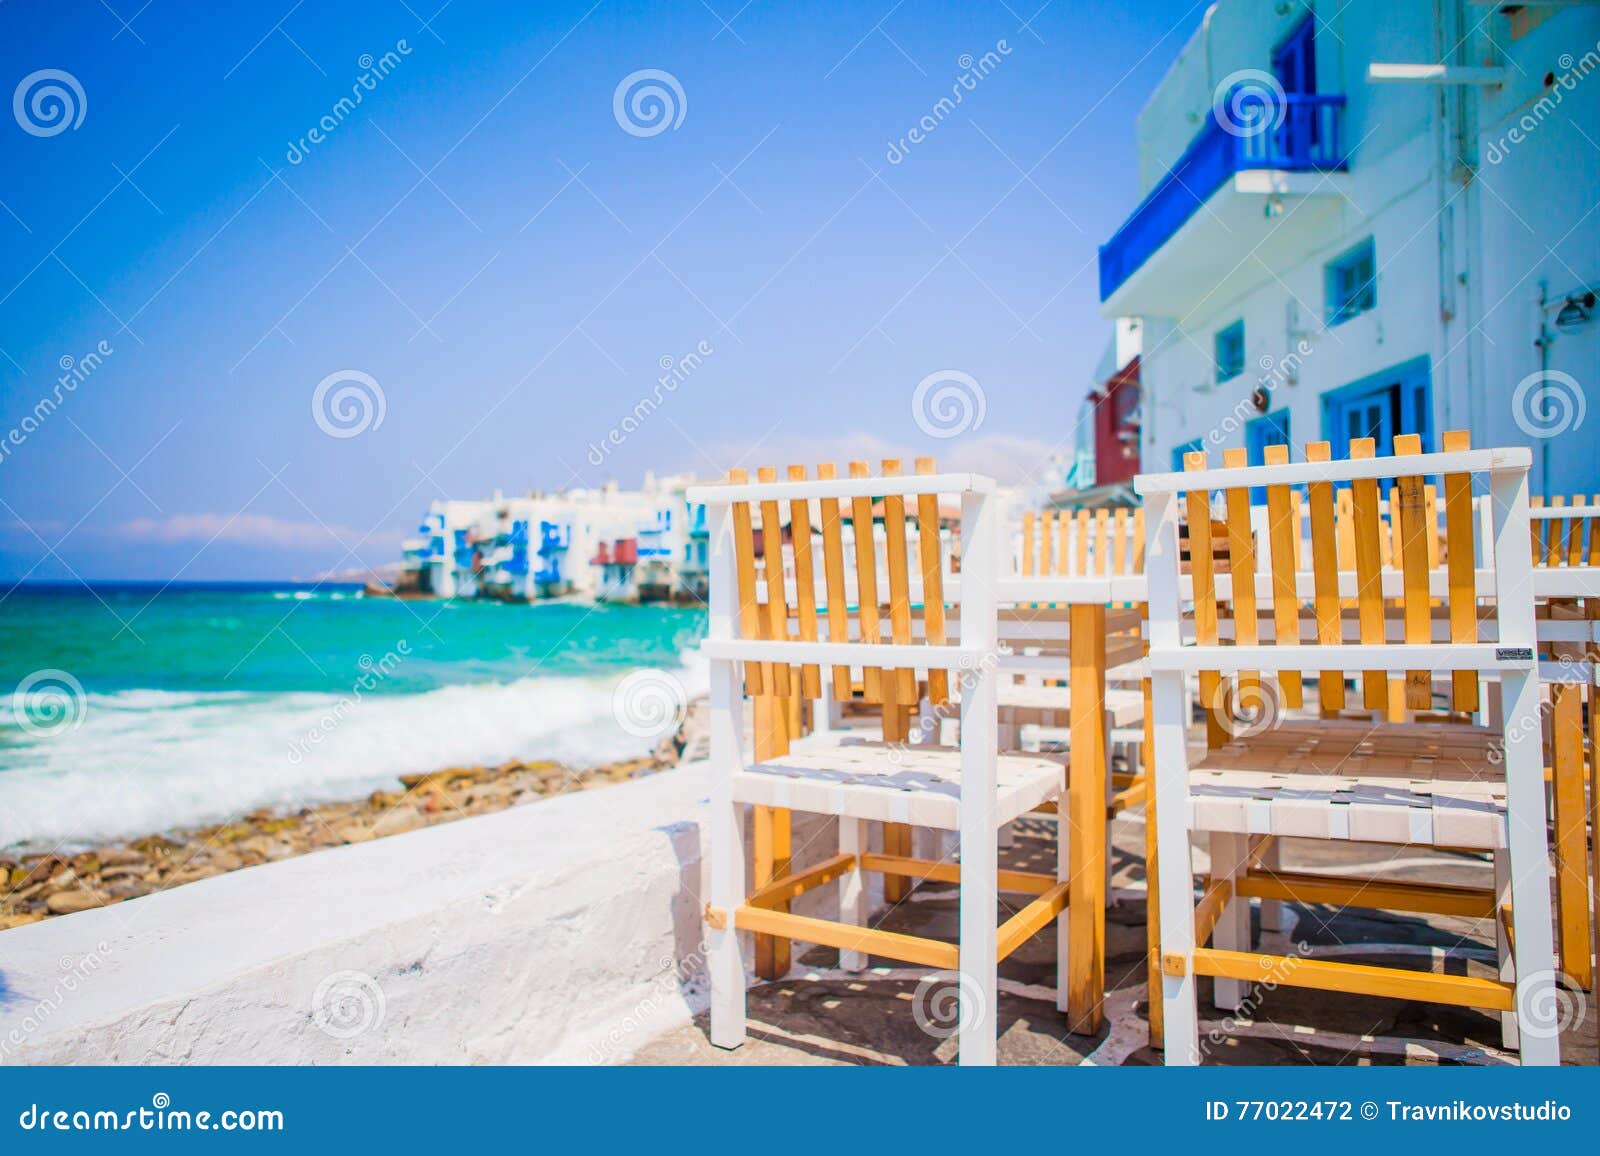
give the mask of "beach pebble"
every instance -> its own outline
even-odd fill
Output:
[[[50,895],[47,901],[47,906],[51,914],[62,915],[93,909],[104,905],[105,901],[101,896],[84,889],[60,890]]]

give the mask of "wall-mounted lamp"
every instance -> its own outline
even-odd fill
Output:
[[[1596,295],[1594,290],[1568,296],[1560,307],[1554,322],[1557,329],[1568,333],[1576,331],[1593,319],[1596,302]]]

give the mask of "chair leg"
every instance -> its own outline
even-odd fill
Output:
[[[1285,930],[1284,901],[1273,899],[1261,899],[1260,904],[1260,928],[1263,935],[1269,932],[1278,933]],[[1281,865],[1280,846],[1278,840],[1273,838],[1262,856],[1261,863],[1262,869],[1275,873]]]
[[[727,914],[726,927],[706,929],[711,996],[710,1021],[711,1042],[717,1047],[732,1049],[741,1046],[746,1040],[746,979],[738,932],[733,927],[733,913],[743,904],[745,872],[743,807],[728,801],[713,800],[708,832],[709,865],[708,902]]]
[[[1555,959],[1551,903],[1551,875],[1545,823],[1546,795],[1542,771],[1542,747],[1537,734],[1506,744],[1507,824],[1514,949],[1521,1057],[1523,1065],[1554,1065],[1559,1063],[1559,1034],[1556,1022]],[[1507,718],[1537,718],[1540,686],[1534,673],[1508,670],[1501,673],[1502,705]],[[1551,1023],[1544,1023],[1543,1015],[1549,1013]],[[1536,1025],[1530,1017],[1541,1017]]]
[[[859,865],[839,878],[839,922],[865,927],[869,916],[868,897],[865,874]],[[839,820],[839,852],[859,856],[868,850],[868,821],[841,816]],[[840,969],[849,972],[861,972],[867,967],[868,959],[865,953],[854,951],[840,951]]]
[[[998,867],[994,829],[991,825],[986,839],[981,832],[963,831],[962,879],[959,902],[960,939],[959,954],[959,1063],[963,1066],[993,1066],[997,1063],[998,1008],[997,941]],[[992,817],[992,805],[986,809]]]
[[[1160,819],[1157,834],[1157,859],[1161,886],[1159,892],[1160,951],[1163,963],[1170,958],[1179,974],[1169,974],[1164,965],[1161,976],[1164,1060],[1168,1066],[1193,1066],[1199,1063],[1198,1013],[1195,977],[1191,966],[1194,943],[1194,906],[1189,838],[1188,777],[1185,720],[1182,715],[1182,674],[1162,671],[1154,676],[1155,765],[1152,769]]]
[[[1217,949],[1246,952],[1250,951],[1250,905],[1247,899],[1234,898],[1227,903],[1213,930],[1212,941]],[[1248,859],[1249,836],[1229,833],[1211,832],[1208,842],[1212,880],[1234,878],[1242,871]],[[1243,981],[1218,977],[1213,980],[1213,1005],[1218,1009],[1232,1014],[1245,999],[1247,987]]]
[[[1067,914],[1063,913],[1055,922],[1057,963],[1056,1004],[1058,1011],[1066,1014],[1071,1012],[1070,986],[1072,973],[1070,966],[1072,927]],[[1057,823],[1057,881],[1065,881],[1071,879],[1072,857],[1070,844],[1071,836],[1071,824],[1067,812],[1068,800],[1065,793],[1058,802]]]
[[[1514,961],[1510,941],[1506,933],[1505,923],[1497,914],[1495,921],[1498,979],[1504,982],[1513,982],[1515,978]],[[1509,857],[1503,848],[1494,854],[1495,904],[1497,913],[1511,903]],[[1520,1047],[1517,1016],[1515,1010],[1500,1013],[1502,1047],[1508,1050],[1516,1050]]]
[[[1015,837],[1014,822],[1008,822],[1000,827],[997,832],[997,847],[1001,849],[1011,849],[1015,843]]]

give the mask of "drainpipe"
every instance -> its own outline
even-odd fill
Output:
[[[1547,282],[1541,278],[1535,295],[1536,325],[1536,336],[1534,344],[1538,352],[1538,369],[1541,382],[1548,382],[1548,373],[1550,362],[1549,348],[1556,335],[1550,331],[1547,321],[1549,298]],[[1537,438],[1535,449],[1539,457],[1538,467],[1540,481],[1539,494],[1550,494],[1548,438]]]

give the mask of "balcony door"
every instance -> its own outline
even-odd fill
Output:
[[[1330,443],[1335,460],[1348,457],[1350,442],[1360,438],[1374,438],[1379,456],[1392,453],[1392,438],[1397,434],[1420,434],[1423,453],[1433,449],[1430,373],[1428,359],[1424,356],[1323,395],[1324,435]]]
[[[1273,54],[1273,66],[1276,77],[1286,94],[1314,95],[1317,91],[1316,80],[1314,40],[1315,18],[1309,13],[1280,44]]]

